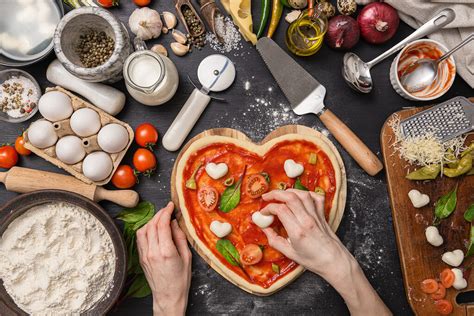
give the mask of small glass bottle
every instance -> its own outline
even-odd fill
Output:
[[[139,102],[146,105],[153,106],[160,105],[168,101],[174,96],[179,84],[179,76],[175,65],[168,57],[161,55],[147,49],[145,44],[142,40],[135,38],[134,43],[136,51],[129,56],[125,62],[123,72],[127,90],[134,99]]]
[[[285,42],[289,50],[296,55],[301,56],[310,56],[316,53],[322,45],[326,31],[327,31],[328,23],[327,18],[316,9],[313,9],[314,12],[310,17],[309,10],[304,10],[297,19],[289,25],[286,33]]]

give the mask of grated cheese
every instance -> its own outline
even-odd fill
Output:
[[[435,136],[434,131],[427,130],[421,136],[413,137],[406,137],[402,134],[400,124],[400,118],[398,114],[394,114],[388,124],[393,130],[395,137],[394,141],[390,146],[394,148],[396,152],[398,152],[400,158],[406,160],[409,164],[419,166],[425,166],[435,164],[439,164],[443,169],[443,165],[454,161],[449,158],[453,156],[448,152],[451,151],[456,158],[464,148],[464,144],[466,139],[465,135],[457,137],[446,142],[441,142],[441,140]]]

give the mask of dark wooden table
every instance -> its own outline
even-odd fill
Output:
[[[338,236],[359,261],[370,281],[391,310],[398,315],[411,313],[404,291],[395,241],[384,172],[373,178],[364,173],[339,145],[335,142],[341,153],[347,170],[348,196],[345,214],[338,232]],[[231,127],[242,131],[257,141],[280,125],[301,124],[320,130],[325,129],[315,116],[309,115],[300,118],[288,110],[288,103],[253,46],[243,41],[242,48],[226,54],[236,64],[237,76],[233,86],[218,96],[227,99],[226,103],[212,102],[192,131],[191,136],[210,128],[221,127]],[[318,276],[308,272],[280,292],[269,297],[258,297],[247,294],[226,281],[211,269],[198,255],[193,257],[193,275],[188,308],[188,314],[284,314],[288,315],[303,314],[342,315],[348,314],[347,308],[337,292]],[[327,88],[326,104],[364,140],[373,151],[380,155],[379,132],[386,118],[392,113],[403,107],[421,105],[401,98],[391,87],[388,73],[392,58],[383,62],[372,70],[375,86],[371,94],[364,95],[352,91],[343,81],[340,70],[343,53],[323,47],[315,56],[296,59]],[[204,57],[215,52],[207,47],[200,51],[196,50],[184,57],[171,56],[180,73],[180,86],[174,98],[164,106],[148,107],[138,103],[128,96],[125,108],[117,117],[134,127],[143,122],[153,122],[163,136],[194,87],[186,79],[188,74],[197,82],[197,66]],[[170,175],[177,153],[170,153],[158,146],[157,154],[159,165],[157,174],[150,179],[143,178],[137,187],[142,199],[152,201],[159,208],[165,205],[170,198]],[[384,45],[374,46],[361,41],[353,50],[365,60],[372,59],[411,33],[411,29],[402,22],[396,36]],[[127,300],[110,314],[117,315],[148,315],[152,313],[152,298]],[[12,142],[30,123],[12,124],[1,122],[0,142]],[[52,54],[47,59],[35,65],[23,68],[36,78],[43,89],[51,85],[45,78],[46,67],[53,58]],[[38,157],[21,158],[21,166],[57,172],[62,171]],[[453,87],[439,102],[458,95],[471,96],[474,92],[462,79],[457,78]],[[126,25],[129,15],[135,7],[130,0],[121,0],[121,7],[110,10]],[[174,12],[172,1],[153,0],[152,7],[160,11],[166,10]],[[287,23],[282,21],[274,39],[282,46]],[[149,47],[155,43],[163,43],[168,47],[173,38],[169,35],[148,42]],[[0,203],[4,203],[17,194],[0,189]],[[112,216],[122,209],[110,203],[101,203]],[[255,8],[254,21],[258,22],[260,1],[252,1]],[[123,162],[129,163],[135,147],[132,147]],[[119,82],[116,87],[125,91],[123,82]],[[250,89],[245,89],[245,81],[250,82]]]

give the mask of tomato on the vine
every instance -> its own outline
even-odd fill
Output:
[[[138,126],[135,131],[135,140],[138,145],[142,147],[146,147],[147,148],[152,149],[153,146],[155,146],[158,140],[158,133],[156,129],[152,124],[148,123],[143,123]]]
[[[97,0],[97,3],[101,6],[105,8],[109,8],[114,6],[118,6],[119,4],[119,0]]]
[[[133,0],[136,5],[139,6],[148,6],[151,2],[151,0]]]
[[[149,150],[144,148],[140,148],[134,153],[133,160],[133,164],[136,170],[148,176],[152,174],[156,168],[157,167],[157,163],[155,155]]]
[[[31,154],[31,151],[24,147],[25,141],[23,137],[24,136],[18,136],[15,142],[15,149],[17,152],[19,154],[23,156],[27,156]]]
[[[128,165],[120,165],[117,169],[112,178],[112,182],[114,186],[120,189],[128,189],[132,187],[138,182],[137,177],[134,170]]]
[[[14,148],[15,147],[13,147],[9,145],[3,145],[0,149],[0,168],[2,168],[9,169],[17,164],[18,160],[18,154]]]

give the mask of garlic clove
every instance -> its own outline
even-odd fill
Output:
[[[150,49],[154,52],[163,55],[167,57],[168,56],[168,52],[166,48],[162,45],[160,44],[156,44]]]
[[[167,29],[174,29],[177,23],[177,19],[175,15],[173,13],[166,11],[165,11],[161,14],[163,15],[163,19],[165,23]]]
[[[174,54],[178,56],[183,56],[189,52],[189,45],[185,45],[177,42],[173,42],[170,46]]]
[[[179,43],[184,45],[185,44],[187,43],[187,38],[185,34],[178,30],[173,30],[172,33],[173,38]]]
[[[166,34],[170,31],[169,30],[167,27],[163,27],[162,29],[162,33],[165,34]]]

